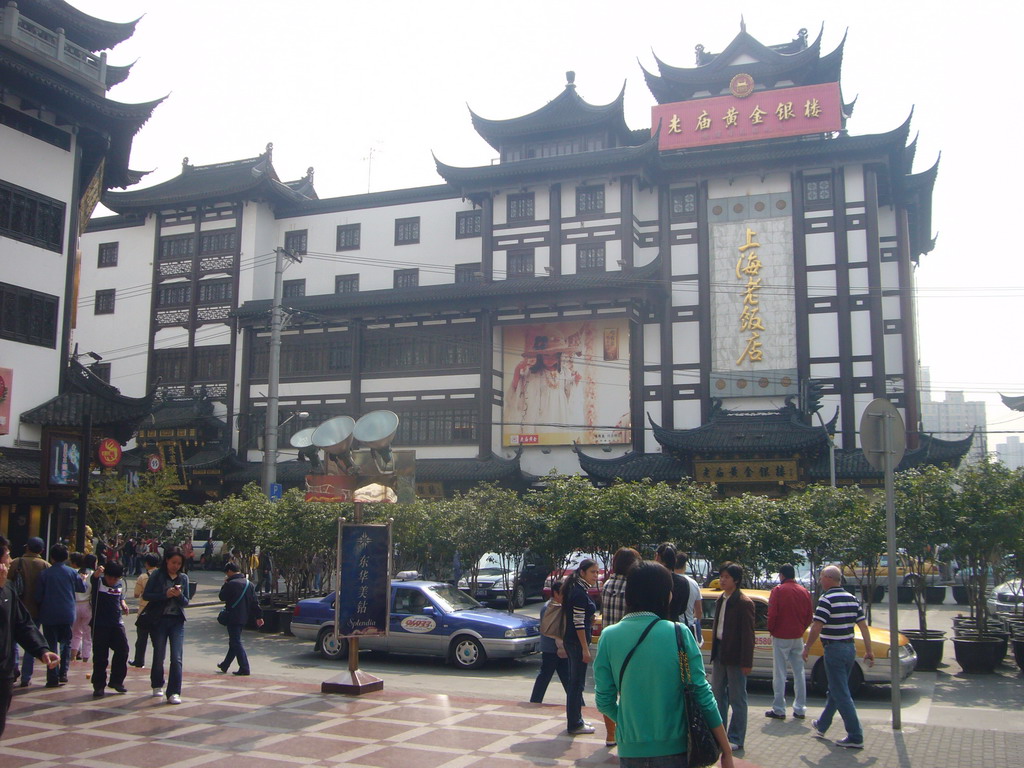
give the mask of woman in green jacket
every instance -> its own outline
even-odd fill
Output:
[[[597,708],[617,724],[616,734],[620,764],[624,768],[686,768],[687,737],[683,687],[678,652],[676,625],[666,619],[672,592],[672,574],[660,563],[644,562],[632,570],[627,577],[626,594],[627,614],[617,623],[602,632],[594,665]],[[690,666],[692,686],[697,700],[722,752],[721,768],[733,768],[733,758],[714,696],[706,679],[700,651],[691,633],[683,631],[682,635]],[[620,672],[627,656],[635,648],[633,654],[619,684]]]

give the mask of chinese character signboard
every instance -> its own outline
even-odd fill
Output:
[[[696,480],[702,482],[727,483],[766,483],[793,482],[798,479],[797,461],[792,459],[778,459],[780,460],[728,461],[694,461],[694,475]]]
[[[625,319],[600,320],[507,326],[503,331],[503,370],[505,394],[503,416],[503,445],[623,444],[630,441],[629,384],[629,321]]]
[[[120,461],[122,457],[122,450],[118,441],[112,438],[105,438],[100,441],[98,448],[98,458],[101,465],[108,468],[116,466]]]
[[[838,82],[765,91],[755,90],[739,97],[733,95],[658,105],[652,107],[652,132],[661,128],[658,147],[662,151],[718,144],[838,131],[842,126],[842,108]]]
[[[80,438],[55,435],[50,435],[49,442],[48,458],[49,464],[47,473],[49,486],[79,486],[82,456],[82,442]]]
[[[383,636],[387,634],[390,615],[390,578],[391,552],[390,529],[389,525],[347,524],[342,526],[341,555],[339,637]]]
[[[10,416],[11,408],[11,391],[13,375],[13,370],[9,368],[0,368],[0,435],[4,435],[9,433]]]

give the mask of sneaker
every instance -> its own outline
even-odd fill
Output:
[[[785,720],[786,716],[784,713],[779,713],[772,709],[765,712],[765,717],[773,719]]]
[[[144,668],[144,663],[138,662],[133,660],[128,663],[129,666],[137,668]]]
[[[235,676],[250,676],[250,673],[251,674],[249,670],[237,670],[232,673]]]
[[[172,705],[176,705],[181,704],[181,697],[177,694],[170,694],[167,698],[167,703]]]
[[[228,665],[218,664],[217,663],[217,667],[221,674],[226,674],[228,671]]]
[[[863,742],[852,741],[848,736],[841,739],[835,740],[834,743],[838,746],[850,749],[863,749],[864,745]]]
[[[583,724],[568,731],[569,735],[582,735],[595,733],[595,728],[591,725],[587,723],[583,723]]]
[[[743,746],[741,745],[736,744],[732,742],[729,742],[730,749],[734,752],[743,750]]]
[[[793,712],[793,717],[801,720],[805,719],[806,715],[805,713],[801,713]]]
[[[814,737],[823,739],[827,737],[825,731],[820,728],[818,724],[818,720],[814,719],[811,724],[813,731],[813,735]]]
[[[152,688],[152,697],[157,698],[164,696],[164,688]]]

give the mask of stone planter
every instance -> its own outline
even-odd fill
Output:
[[[964,672],[971,673],[993,673],[997,663],[996,656],[998,651],[1003,648],[1003,642],[1001,638],[984,635],[964,635],[953,639],[956,659]]]
[[[919,630],[904,630],[903,634],[909,639],[917,655],[916,670],[935,671],[942,660],[944,649],[945,635],[944,631],[929,630],[923,633]]]
[[[897,586],[897,601],[901,604],[909,604],[914,602],[914,595],[915,591],[913,587],[905,586]]]
[[[258,629],[263,633],[277,633],[279,630],[279,610],[272,608],[262,608],[262,617],[264,621],[264,625]]]
[[[290,628],[294,610],[293,608],[282,608],[277,610],[279,632],[286,635],[292,635]]]
[[[925,586],[925,596],[926,604],[933,605],[940,605],[944,603],[947,591],[945,586]]]
[[[1020,671],[1024,673],[1024,636],[1016,635],[1011,642],[1015,661]]]
[[[954,599],[957,605],[969,605],[969,596],[968,587],[964,585],[953,585],[952,590]]]
[[[884,600],[885,592],[884,586],[879,586],[875,587],[870,600],[871,603],[880,603]],[[868,587],[861,587],[861,595],[864,601],[869,602]]]

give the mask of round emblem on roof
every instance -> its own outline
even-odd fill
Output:
[[[731,80],[729,85],[729,89],[732,95],[738,98],[745,98],[751,95],[754,91],[754,78],[750,75],[745,73],[741,73],[734,76]]]

